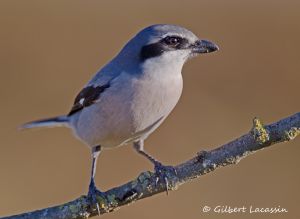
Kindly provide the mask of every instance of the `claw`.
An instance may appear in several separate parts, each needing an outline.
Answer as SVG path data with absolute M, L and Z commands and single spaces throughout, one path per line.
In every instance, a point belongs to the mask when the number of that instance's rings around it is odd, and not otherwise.
M 168 190 L 169 192 L 169 183 L 167 177 L 165 177 L 164 180 L 165 180 L 166 188 L 166 194 L 168 195 L 169 194 Z
M 99 203 L 98 205 L 97 199 L 97 195 L 101 195 L 103 193 L 99 191 L 96 187 L 93 179 L 92 178 L 89 186 L 88 196 L 87 194 L 89 200 L 90 200 L 91 205 L 94 205 L 95 204 L 97 208 L 98 213 L 99 217 L 101 215 L 100 210 Z
M 99 205 L 98 202 L 96 205 L 98 213 L 98 216 L 101 216 Z
M 155 185 L 157 186 L 157 185 L 159 181 L 159 177 L 156 177 Z
M 166 190 L 167 196 L 169 192 L 168 192 L 170 187 L 169 186 L 168 173 L 173 172 L 176 176 L 177 174 L 177 173 L 174 167 L 170 166 L 165 166 L 163 165 L 159 162 L 155 162 L 155 172 L 157 175 L 156 182 L 156 186 L 158 183 L 161 178 L 164 182 L 166 187 Z

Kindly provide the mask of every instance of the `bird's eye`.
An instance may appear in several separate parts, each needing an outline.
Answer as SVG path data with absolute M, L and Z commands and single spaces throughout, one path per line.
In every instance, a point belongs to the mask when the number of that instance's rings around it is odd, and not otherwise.
M 177 36 L 168 36 L 164 38 L 163 41 L 166 45 L 174 47 L 178 46 L 182 41 L 182 38 Z

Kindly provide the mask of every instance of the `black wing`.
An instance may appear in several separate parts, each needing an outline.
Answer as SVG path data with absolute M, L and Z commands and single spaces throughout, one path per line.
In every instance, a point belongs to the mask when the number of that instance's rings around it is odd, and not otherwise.
M 110 83 L 100 86 L 88 86 L 82 89 L 81 91 L 76 97 L 72 108 L 68 115 L 69 116 L 70 116 L 86 107 L 90 106 L 91 105 L 96 102 L 99 98 L 101 93 L 103 93 L 106 89 L 110 87 Z

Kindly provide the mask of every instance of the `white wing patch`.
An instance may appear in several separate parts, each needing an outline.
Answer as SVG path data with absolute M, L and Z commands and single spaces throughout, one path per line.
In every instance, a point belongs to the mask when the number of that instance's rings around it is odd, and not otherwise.
M 79 102 L 79 104 L 83 105 L 85 98 L 81 98 Z

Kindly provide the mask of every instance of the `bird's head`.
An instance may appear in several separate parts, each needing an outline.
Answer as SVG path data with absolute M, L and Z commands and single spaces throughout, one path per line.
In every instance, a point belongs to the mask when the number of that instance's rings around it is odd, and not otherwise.
M 174 64 L 183 66 L 186 60 L 199 54 L 210 53 L 218 50 L 219 49 L 217 45 L 207 40 L 203 40 L 198 38 L 195 34 L 188 30 L 180 26 L 163 24 L 159 24 L 150 26 L 142 30 L 134 37 L 127 43 L 120 53 L 121 57 L 127 57 L 135 60 L 141 63 L 149 62 L 153 63 L 157 63 L 161 66 L 165 64 L 166 65 Z

